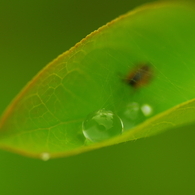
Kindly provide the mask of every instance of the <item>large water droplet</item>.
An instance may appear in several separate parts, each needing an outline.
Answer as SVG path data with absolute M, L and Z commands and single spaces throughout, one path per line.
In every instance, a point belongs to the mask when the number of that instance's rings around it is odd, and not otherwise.
M 115 114 L 111 111 L 103 109 L 100 110 L 89 115 L 83 123 L 82 128 L 83 133 L 86 139 L 91 141 L 94 142 L 99 142 L 110 138 L 118 135 L 122 134 L 123 128 L 123 123 L 121 119 Z

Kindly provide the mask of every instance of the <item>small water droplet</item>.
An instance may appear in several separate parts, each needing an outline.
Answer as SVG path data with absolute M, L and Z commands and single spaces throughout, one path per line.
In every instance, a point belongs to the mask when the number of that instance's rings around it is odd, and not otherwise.
M 141 109 L 143 114 L 146 116 L 150 116 L 152 114 L 153 110 L 151 106 L 147 104 L 143 104 L 145 105 L 142 105 Z
M 86 139 L 87 139 L 93 142 L 99 142 L 110 138 L 118 135 L 122 134 L 123 128 L 123 123 L 121 119 L 115 114 L 112 111 L 108 110 L 102 109 L 89 115 L 83 123 L 82 128 L 83 133 Z
M 48 161 L 50 158 L 50 154 L 45 152 L 46 153 L 42 153 L 41 155 L 41 159 L 44 161 Z
M 129 103 L 127 106 L 125 112 L 124 110 L 124 115 L 127 119 L 128 118 L 132 120 L 135 120 L 138 116 L 139 110 L 140 108 L 138 103 L 136 102 L 132 102 L 133 103 Z
M 120 115 L 123 121 L 124 125 L 124 130 L 128 130 L 135 126 L 136 124 L 136 122 L 140 115 L 140 105 L 136 102 L 130 102 L 132 103 L 128 103 L 123 111 L 122 111 L 121 115 Z
M 123 112 L 121 112 L 120 116 L 122 120 L 124 125 L 124 129 L 125 131 L 130 129 L 144 121 L 148 117 L 150 117 L 153 113 L 153 109 L 150 105 L 146 103 L 141 106 L 140 103 L 136 102 L 130 102 L 132 103 L 128 103 Z

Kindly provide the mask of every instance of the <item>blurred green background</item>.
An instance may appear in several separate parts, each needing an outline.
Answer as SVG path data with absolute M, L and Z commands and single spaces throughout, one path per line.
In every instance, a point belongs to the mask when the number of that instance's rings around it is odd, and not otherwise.
M 21 156 L 4 151 L 0 151 L 0 195 L 40 195 L 44 194 L 51 195 L 55 194 L 59 195 L 63 194 L 72 195 L 87 194 L 99 195 L 103 194 L 107 195 L 136 194 L 192 194 L 195 190 L 195 167 L 194 136 L 195 138 L 194 126 L 188 126 L 188 127 L 176 129 L 154 137 L 121 144 L 97 150 L 72 157 L 50 160 L 46 162 Z M 88 34 L 111 20 L 141 4 L 148 2 L 147 0 L 103 0 L 84 0 L 80 1 L 76 0 L 53 0 L 48 1 L 44 0 L 31 0 L 27 1 L 21 0 L 13 1 L 0 0 L 0 91 L 1 97 L 0 112 L 2 113 L 12 99 L 31 78 L 49 62 L 68 49 L 83 38 Z

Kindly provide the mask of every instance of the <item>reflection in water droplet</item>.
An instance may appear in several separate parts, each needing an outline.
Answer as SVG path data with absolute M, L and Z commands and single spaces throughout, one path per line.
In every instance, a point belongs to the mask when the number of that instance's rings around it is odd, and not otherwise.
M 148 116 L 152 114 L 153 110 L 151 106 L 147 104 L 143 104 L 145 105 L 142 105 L 141 109 L 142 113 L 146 116 Z
M 89 115 L 83 123 L 82 128 L 83 133 L 86 139 L 87 139 L 93 142 L 99 142 L 110 138 L 121 134 L 123 130 L 123 123 L 121 119 L 115 114 L 111 111 L 103 109 Z
M 44 161 L 46 161 L 50 159 L 50 154 L 45 152 L 46 153 L 42 153 L 41 155 L 41 159 Z

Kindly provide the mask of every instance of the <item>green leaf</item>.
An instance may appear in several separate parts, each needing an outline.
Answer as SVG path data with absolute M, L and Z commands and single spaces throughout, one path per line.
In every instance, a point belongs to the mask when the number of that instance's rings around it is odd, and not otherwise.
M 73 48 L 61 55 L 42 70 L 22 91 L 14 100 L 7 109 L 1 119 L 0 126 L 0 147 L 26 155 L 46 160 L 51 157 L 72 155 L 97 148 L 153 135 L 167 129 L 195 122 L 194 110 L 195 106 L 194 96 L 195 82 L 195 10 L 193 4 L 181 2 L 162 2 L 143 6 L 118 18 L 90 34 Z

